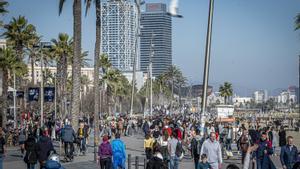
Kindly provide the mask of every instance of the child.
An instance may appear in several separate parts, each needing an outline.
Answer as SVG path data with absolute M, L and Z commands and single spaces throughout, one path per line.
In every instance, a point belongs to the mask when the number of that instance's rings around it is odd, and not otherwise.
M 144 141 L 144 147 L 146 155 L 147 160 L 150 160 L 152 156 L 152 150 L 153 142 L 154 142 L 150 134 L 148 133 L 145 138 Z
M 209 163 L 207 161 L 207 155 L 206 154 L 202 154 L 201 157 L 201 161 L 198 165 L 198 168 L 196 169 L 211 169 L 211 167 Z

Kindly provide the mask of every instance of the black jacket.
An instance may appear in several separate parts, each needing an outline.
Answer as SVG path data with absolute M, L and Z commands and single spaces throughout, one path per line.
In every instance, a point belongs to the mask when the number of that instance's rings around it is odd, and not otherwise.
M 38 160 L 41 161 L 45 161 L 47 160 L 51 150 L 55 150 L 54 149 L 53 145 L 49 137 L 43 136 L 42 136 L 39 141 L 37 146 L 38 148 Z
M 279 146 L 281 147 L 286 145 L 286 134 L 285 130 L 280 130 L 278 134 L 279 136 Z
M 31 164 L 36 164 L 37 162 L 38 155 L 37 153 L 38 149 L 37 144 L 34 137 L 33 136 L 29 136 L 27 140 L 25 142 L 25 147 L 26 153 L 24 159 L 25 162 Z
M 148 163 L 147 162 L 147 166 L 146 169 L 168 169 L 168 167 L 167 162 L 165 162 L 160 158 L 156 156 L 152 157 Z

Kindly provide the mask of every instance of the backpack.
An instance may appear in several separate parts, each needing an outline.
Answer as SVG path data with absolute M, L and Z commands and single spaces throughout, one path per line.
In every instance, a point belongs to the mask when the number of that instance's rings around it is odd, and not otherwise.
M 175 154 L 177 157 L 182 158 L 183 152 L 184 151 L 182 145 L 182 143 L 178 140 L 176 147 Z

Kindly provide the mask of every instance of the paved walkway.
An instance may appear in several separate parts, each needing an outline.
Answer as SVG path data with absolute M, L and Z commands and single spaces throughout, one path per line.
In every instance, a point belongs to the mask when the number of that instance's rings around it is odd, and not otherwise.
M 88 153 L 84 156 L 76 156 L 74 161 L 69 163 L 62 163 L 65 168 L 68 169 L 92 169 L 101 168 L 92 160 L 94 159 L 93 148 L 94 147 L 89 146 L 88 151 Z M 127 151 L 127 154 L 131 154 L 133 158 L 134 157 L 137 156 L 144 157 L 145 155 L 143 149 L 143 137 L 141 136 L 132 136 L 130 137 L 122 137 L 121 139 L 125 142 Z M 25 169 L 26 167 L 25 163 L 23 161 L 20 151 L 16 148 L 9 148 L 8 155 L 5 159 L 4 162 L 4 169 Z M 193 163 L 191 157 L 187 154 L 180 163 L 180 169 L 193 169 Z M 228 164 L 233 163 L 239 165 L 241 169 L 241 162 L 240 158 L 237 154 L 233 154 L 236 156 L 229 160 L 224 160 L 223 168 L 225 169 Z M 274 160 L 278 169 L 280 165 L 278 157 L 274 157 Z M 57 142 L 56 145 L 56 150 L 59 151 L 59 148 Z M 145 168 L 141 165 L 139 169 Z M 141 158 L 140 160 L 142 164 L 143 159 Z M 134 169 L 134 166 L 132 166 L 132 169 Z

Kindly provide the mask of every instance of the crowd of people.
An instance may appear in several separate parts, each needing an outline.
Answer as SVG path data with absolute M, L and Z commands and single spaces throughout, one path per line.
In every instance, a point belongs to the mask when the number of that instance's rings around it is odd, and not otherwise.
M 277 131 L 278 126 L 273 125 L 262 127 L 257 124 L 253 125 L 247 125 L 240 123 L 222 123 L 215 120 L 206 123 L 203 129 L 198 120 L 192 116 L 178 115 L 157 115 L 152 117 L 108 117 L 100 120 L 99 129 L 99 136 L 101 139 L 98 149 L 98 156 L 97 160 L 101 169 L 125 169 L 127 160 L 126 151 L 126 146 L 121 137 L 130 136 L 138 134 L 144 136 L 144 147 L 147 169 L 178 169 L 183 158 L 192 157 L 195 169 L 221 169 L 223 164 L 223 159 L 241 155 L 241 163 L 244 169 L 254 168 L 261 169 L 273 169 L 275 167 L 272 161 L 272 156 L 279 156 L 283 169 L 293 169 L 299 167 L 298 149 L 294 144 L 294 138 L 287 135 L 284 128 L 279 126 L 279 131 Z M 79 128 L 75 130 L 67 118 L 63 121 L 49 121 L 42 127 L 37 123 L 24 125 L 18 129 L 10 128 L 0 129 L 0 163 L 7 151 L 6 146 L 19 145 L 24 161 L 27 165 L 27 169 L 36 169 L 38 162 L 41 169 L 62 169 L 61 161 L 69 162 L 74 160 L 74 156 L 79 154 L 86 155 L 88 150 L 87 146 L 91 133 L 91 128 L 89 123 L 84 120 L 79 122 Z M 64 151 L 64 159 L 60 161 L 53 144 L 54 141 L 62 143 Z M 230 164 L 226 168 L 237 169 L 238 165 Z M 233 154 L 233 149 L 232 145 L 236 145 L 237 150 L 237 154 Z

